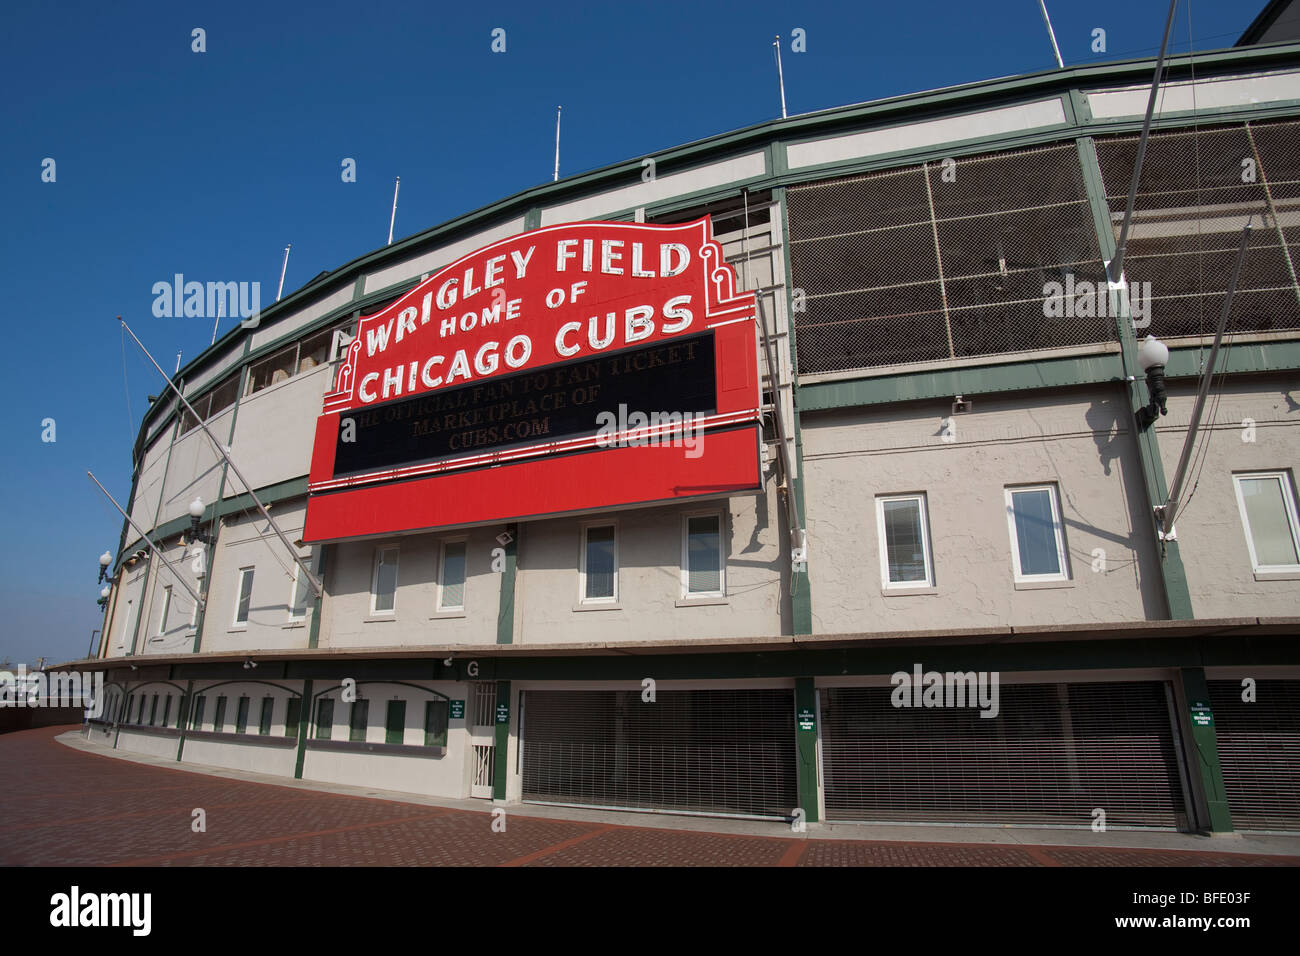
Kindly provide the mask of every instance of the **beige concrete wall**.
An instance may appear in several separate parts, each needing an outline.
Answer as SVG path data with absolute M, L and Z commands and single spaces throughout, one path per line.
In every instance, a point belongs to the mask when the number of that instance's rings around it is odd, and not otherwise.
M 254 489 L 305 476 L 309 470 L 316 418 L 320 415 L 323 396 L 330 383 L 330 366 L 322 365 L 242 398 L 240 403 L 231 455 L 240 470 Z M 226 478 L 225 497 L 234 497 L 247 491 L 232 473 Z
M 943 420 L 951 415 L 951 400 L 855 409 L 805 416 L 802 422 L 814 632 L 826 633 L 1142 620 L 1165 616 L 1163 592 L 1145 517 L 1141 471 L 1122 393 L 1117 389 L 1061 391 L 1048 396 L 974 397 L 973 411 L 956 417 L 955 441 L 943 441 Z M 1004 492 L 1006 485 L 1051 482 L 1058 485 L 1071 580 L 1051 587 L 1016 588 Z M 913 492 L 927 493 L 936 587 L 932 593 L 883 595 L 875 496 Z M 1105 571 L 1093 570 L 1095 548 L 1105 551 Z
M 515 615 L 517 643 L 592 641 L 642 641 L 695 638 L 769 636 L 788 632 L 788 545 L 784 519 L 779 513 L 774 480 L 768 479 L 764 494 L 662 507 L 625 510 L 610 514 L 529 522 L 521 529 Z M 683 598 L 681 581 L 683 514 L 698 511 L 720 511 L 725 514 L 723 536 L 727 597 L 691 603 Z M 612 607 L 580 605 L 579 564 L 583 524 L 608 519 L 617 523 L 618 603 Z
M 493 548 L 498 547 L 495 537 L 504 527 L 491 526 L 440 535 L 424 534 L 333 545 L 327 563 L 327 589 L 329 593 L 320 636 L 321 647 L 367 647 L 477 643 L 495 643 L 502 575 L 491 570 Z M 468 540 L 464 612 L 438 612 L 436 605 L 442 540 Z M 372 581 L 376 549 L 393 545 L 399 546 L 397 587 L 393 614 L 371 614 Z
M 1246 541 L 1246 533 L 1236 497 L 1233 474 L 1240 472 L 1290 470 L 1293 495 L 1297 470 L 1300 466 L 1300 391 L 1294 378 L 1253 377 L 1213 390 L 1218 399 L 1208 404 L 1197 446 L 1204 449 L 1203 463 L 1191 472 L 1195 491 L 1176 518 L 1175 525 L 1195 617 L 1295 616 L 1300 608 L 1300 580 L 1257 580 Z M 1184 441 L 1194 398 L 1194 383 L 1179 383 L 1170 389 L 1167 415 L 1155 427 L 1166 477 L 1172 481 Z

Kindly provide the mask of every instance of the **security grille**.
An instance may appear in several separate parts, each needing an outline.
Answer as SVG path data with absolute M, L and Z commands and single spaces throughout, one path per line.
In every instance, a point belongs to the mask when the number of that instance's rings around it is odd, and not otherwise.
M 823 777 L 828 820 L 1092 826 L 1099 808 L 1108 827 L 1186 827 L 1186 814 L 1165 687 L 1158 683 L 1008 685 L 1000 687 L 998 717 L 982 718 L 977 707 L 894 708 L 890 701 L 894 688 L 825 688 L 820 691 Z
M 788 818 L 797 804 L 793 692 L 789 690 L 710 690 L 706 691 L 658 691 L 655 702 L 643 702 L 640 691 L 527 691 L 523 752 L 523 797 L 527 801 L 641 809 L 675 810 Z
M 1152 299 L 1149 322 L 1139 333 L 1168 337 L 1214 334 L 1230 278 L 1243 226 L 1250 217 L 1254 232 L 1232 307 L 1229 330 L 1262 332 L 1300 328 L 1300 292 L 1295 277 L 1300 259 L 1300 121 L 1245 124 L 1151 134 L 1142 171 L 1124 267 L 1128 283 L 1149 282 Z M 1123 218 L 1139 136 L 1098 137 L 1097 152 L 1116 238 Z
M 1075 145 L 1071 144 L 950 160 L 790 187 L 787 193 L 799 371 L 803 374 L 901 365 L 1114 341 L 1115 319 L 1093 314 L 1063 317 L 1044 305 L 1046 297 L 1059 295 L 1048 283 L 1104 281 L 1103 266 Z
M 1208 681 L 1217 739 L 1218 752 L 1234 828 L 1242 830 L 1300 830 L 1300 680 L 1261 680 L 1256 682 L 1254 703 L 1243 701 L 1241 681 Z

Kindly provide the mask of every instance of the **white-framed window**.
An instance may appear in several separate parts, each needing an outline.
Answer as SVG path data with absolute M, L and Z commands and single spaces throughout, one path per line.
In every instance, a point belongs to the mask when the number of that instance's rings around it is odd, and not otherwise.
M 617 527 L 614 522 L 585 522 L 582 527 L 579 567 L 579 601 L 583 604 L 612 604 L 618 602 L 618 576 Z
M 1016 583 L 1024 583 L 1069 580 L 1069 574 L 1056 486 L 1052 484 L 1005 487 L 1006 506 L 1013 560 L 1013 571 Z
M 1300 572 L 1300 526 L 1291 475 L 1288 470 L 1234 474 L 1235 492 L 1253 568 L 1257 574 Z
M 928 525 L 927 499 L 924 493 L 882 496 L 876 498 L 879 549 L 883 587 L 892 591 L 934 587 L 934 572 Z
M 313 565 L 310 557 L 303 557 L 303 565 L 295 563 L 288 610 L 288 617 L 291 622 L 301 621 L 305 619 L 307 607 L 312 597 L 312 590 L 303 572 L 304 564 L 309 571 Z
M 725 571 L 725 557 L 723 553 L 723 517 L 720 511 L 683 515 L 682 570 L 681 574 L 683 597 L 722 597 L 726 596 Z
M 239 570 L 237 597 L 233 624 L 237 626 L 246 625 L 248 621 L 251 601 L 251 596 L 255 567 L 246 567 Z
M 446 539 L 441 545 L 436 607 L 438 611 L 464 611 L 467 555 L 467 539 Z
M 397 580 L 399 549 L 396 545 L 376 549 L 371 595 L 371 613 L 375 615 L 390 615 L 395 613 L 395 595 Z
M 161 635 L 165 634 L 167 629 L 167 622 L 172 602 L 172 597 L 173 587 L 167 584 L 163 589 L 162 603 L 157 628 L 156 634 Z

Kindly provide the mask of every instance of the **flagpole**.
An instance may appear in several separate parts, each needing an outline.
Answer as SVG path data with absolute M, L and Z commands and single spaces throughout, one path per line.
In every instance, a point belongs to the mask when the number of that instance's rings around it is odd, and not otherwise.
M 560 129 L 562 106 L 557 106 L 556 134 L 555 135 L 555 155 L 553 181 L 558 181 L 559 167 L 560 135 Z
M 400 185 L 400 175 L 395 180 L 395 187 L 390 218 L 390 226 L 387 245 L 392 243 L 398 197 L 398 193 Z

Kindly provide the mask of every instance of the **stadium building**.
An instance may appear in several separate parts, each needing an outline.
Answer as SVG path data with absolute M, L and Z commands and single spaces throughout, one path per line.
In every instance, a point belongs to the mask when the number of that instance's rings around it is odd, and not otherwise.
M 456 798 L 795 820 L 1131 827 L 1208 831 L 1300 829 L 1300 550 L 1295 479 L 1300 436 L 1300 42 L 1172 57 L 1152 127 L 1125 259 L 1128 302 L 1107 287 L 1155 64 L 1150 60 L 1071 67 L 790 117 L 654 154 L 654 177 L 640 158 L 530 189 L 359 257 L 286 296 L 180 369 L 174 378 L 194 413 L 165 393 L 149 407 L 134 448 L 129 525 L 113 558 L 100 647 L 77 667 L 106 671 L 107 707 L 86 734 L 118 749 L 195 763 Z M 1246 221 L 1254 226 L 1173 535 L 1158 528 Z M 1167 414 L 1153 416 L 1139 348 L 1148 335 L 1163 341 Z

